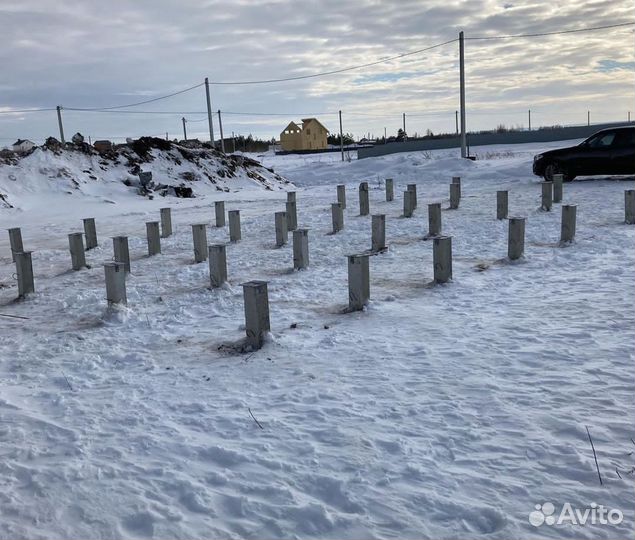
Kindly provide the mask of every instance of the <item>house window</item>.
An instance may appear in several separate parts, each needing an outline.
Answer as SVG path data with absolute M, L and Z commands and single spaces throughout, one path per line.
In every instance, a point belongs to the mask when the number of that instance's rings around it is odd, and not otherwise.
M 310 135 L 311 133 L 310 128 L 307 128 L 306 131 L 307 135 Z

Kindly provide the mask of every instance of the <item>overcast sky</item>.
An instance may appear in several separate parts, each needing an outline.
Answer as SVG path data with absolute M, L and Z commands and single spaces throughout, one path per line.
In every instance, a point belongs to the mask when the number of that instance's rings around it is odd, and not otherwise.
M 201 83 L 207 75 L 212 82 L 255 80 L 298 76 L 371 62 L 456 38 L 461 29 L 467 37 L 558 31 L 634 21 L 633 1 L 525 0 L 363 0 L 267 1 L 263 0 L 97 1 L 2 0 L 0 7 L 0 111 L 46 107 L 109 107 L 150 99 Z M 635 119 L 635 43 L 634 26 L 586 33 L 495 41 L 466 41 L 468 129 L 495 128 L 498 124 L 527 126 L 527 110 L 532 108 L 532 126 L 585 123 L 590 109 L 592 122 L 626 120 L 629 109 Z M 337 115 L 327 114 L 343 110 L 344 130 L 358 135 L 396 133 L 405 111 L 408 133 L 451 132 L 455 127 L 454 112 L 459 105 L 458 43 L 452 43 L 433 50 L 375 66 L 321 78 L 252 86 L 212 86 L 212 108 L 230 112 L 285 113 L 280 116 L 223 115 L 224 135 L 234 132 L 269 138 L 279 133 L 289 121 L 316 115 L 333 133 L 338 131 Z M 127 111 L 175 111 L 168 115 L 63 112 L 67 139 L 77 130 L 94 139 L 147 135 L 182 137 L 181 116 L 188 117 L 188 136 L 208 137 L 203 87 Z M 32 113 L 0 114 L 0 147 L 19 137 L 40 141 L 47 135 L 58 135 L 55 111 Z

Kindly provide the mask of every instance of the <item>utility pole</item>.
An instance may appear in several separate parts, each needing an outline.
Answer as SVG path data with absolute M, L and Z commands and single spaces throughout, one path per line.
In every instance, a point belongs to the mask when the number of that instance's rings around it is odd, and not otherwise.
M 65 142 L 61 111 L 63 107 L 58 105 L 56 108 L 57 112 L 59 130 L 61 143 L 64 144 Z
M 455 112 L 455 117 L 456 135 L 458 138 L 459 134 L 459 113 L 457 109 Z
M 211 102 L 208 78 L 206 76 L 205 81 L 205 86 L 207 106 L 208 120 L 209 129 L 210 141 L 214 148 L 214 135 Z
M 168 132 L 166 132 L 166 141 L 170 140 L 169 139 L 168 136 Z
M 466 159 L 467 155 L 466 119 L 465 102 L 465 77 L 464 54 L 464 34 L 462 30 L 459 34 L 459 50 L 460 84 L 460 110 L 461 124 L 460 128 L 461 132 L 460 134 L 461 144 L 461 157 Z
M 186 118 L 184 117 L 182 117 L 183 132 L 184 136 L 184 141 L 187 141 L 186 122 Z
M 590 126 L 590 111 L 587 111 L 587 125 Z
M 221 112 L 222 111 L 218 110 L 219 128 L 220 132 L 221 146 L 221 150 L 224 154 L 225 152 L 225 148 L 223 134 Z
M 340 135 L 340 143 L 341 157 L 342 163 L 344 160 L 344 149 L 343 138 L 342 117 L 342 113 L 340 109 L 339 113 L 339 117 Z
M 406 115 L 407 114 L 403 113 L 403 124 L 404 140 L 406 137 Z
M 386 143 L 387 135 L 387 130 L 385 126 L 384 128 L 384 144 Z
M 531 131 L 531 111 L 529 108 L 528 113 L 528 130 Z

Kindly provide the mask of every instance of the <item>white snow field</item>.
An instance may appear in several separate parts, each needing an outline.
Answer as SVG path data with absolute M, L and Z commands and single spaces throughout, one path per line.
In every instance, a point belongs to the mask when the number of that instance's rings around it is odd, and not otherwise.
M 624 189 L 634 189 L 633 177 L 580 179 L 564 186 L 564 202 L 579 205 L 576 243 L 559 248 L 560 204 L 549 213 L 540 211 L 540 180 L 531 174 L 531 158 L 541 149 L 565 144 L 472 148 L 481 159 L 474 162 L 458 159 L 456 150 L 403 154 L 341 163 L 338 155 L 264 157 L 264 163 L 296 184 L 300 227 L 309 227 L 310 269 L 293 272 L 291 244 L 275 249 L 274 212 L 284 210 L 285 194 L 243 184 L 227 193 L 212 190 L 195 199 L 143 198 L 117 186 L 82 194 L 47 191 L 14 198 L 15 209 L 0 209 L 0 229 L 22 226 L 25 248 L 33 251 L 36 293 L 19 302 L 6 232 L 0 235 L 0 313 L 27 318 L 0 318 L 0 539 L 212 538 L 400 538 L 416 539 L 635 538 L 635 353 L 635 227 L 624 224 Z M 386 213 L 388 251 L 370 258 L 371 302 L 364 312 L 343 313 L 348 301 L 346 255 L 370 249 L 370 217 L 358 217 L 357 185 L 369 181 L 372 213 Z M 213 228 L 214 199 L 242 213 L 242 242 L 227 245 L 229 285 L 210 290 L 207 263 L 194 264 L 190 223 L 208 222 L 208 243 L 227 242 L 228 230 Z M 432 241 L 425 241 L 428 202 L 442 201 L 447 209 L 450 179 L 462 176 L 461 208 L 443 211 L 443 231 L 453 237 L 453 282 L 432 287 Z M 253 279 L 268 280 L 272 330 L 263 348 L 253 354 L 236 351 L 245 334 L 241 283 Z M 128 307 L 107 310 L 102 263 L 112 260 L 112 235 L 129 235 L 133 271 L 127 280 Z M 582 512 L 594 503 L 624 514 L 616 524 L 530 524 L 529 514 L 546 501 L 556 506 L 555 517 L 566 502 Z M 525 259 L 507 263 L 507 222 L 495 220 L 495 191 L 509 188 L 511 215 L 527 216 Z M 91 269 L 71 271 L 67 233 L 81 230 L 83 217 L 96 217 L 99 247 L 86 253 Z M 171 206 L 175 235 L 162 241 L 163 254 L 147 258 L 144 222 L 157 219 L 162 206 Z M 331 208 L 338 182 L 348 185 L 344 232 L 331 236 Z M 406 183 L 418 184 L 419 205 L 412 219 L 401 218 Z M 383 178 L 395 178 L 396 201 L 385 203 Z M 592 436 L 603 484 L 599 480 L 586 426 Z

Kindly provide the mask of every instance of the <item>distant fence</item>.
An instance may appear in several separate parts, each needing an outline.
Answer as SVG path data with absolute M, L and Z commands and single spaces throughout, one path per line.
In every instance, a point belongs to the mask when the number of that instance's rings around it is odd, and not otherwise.
M 468 134 L 468 143 L 469 147 L 500 144 L 517 144 L 537 142 L 545 142 L 585 138 L 602 129 L 622 126 L 635 125 L 635 122 L 621 122 L 617 123 L 598 124 L 587 126 L 577 126 L 548 129 L 541 129 L 529 131 L 513 131 L 498 133 Z M 377 145 L 367 148 L 359 148 L 358 153 L 358 159 L 381 156 L 395 153 L 454 148 L 460 147 L 460 140 L 457 136 L 452 138 L 403 141 Z
M 302 155 L 307 154 L 313 154 L 328 153 L 341 152 L 341 148 L 339 147 L 331 147 L 324 149 L 301 150 L 283 151 L 285 150 L 275 151 L 275 155 L 281 155 L 298 154 Z M 348 145 L 344 147 L 344 152 L 354 151 L 365 148 L 373 148 L 369 145 Z

